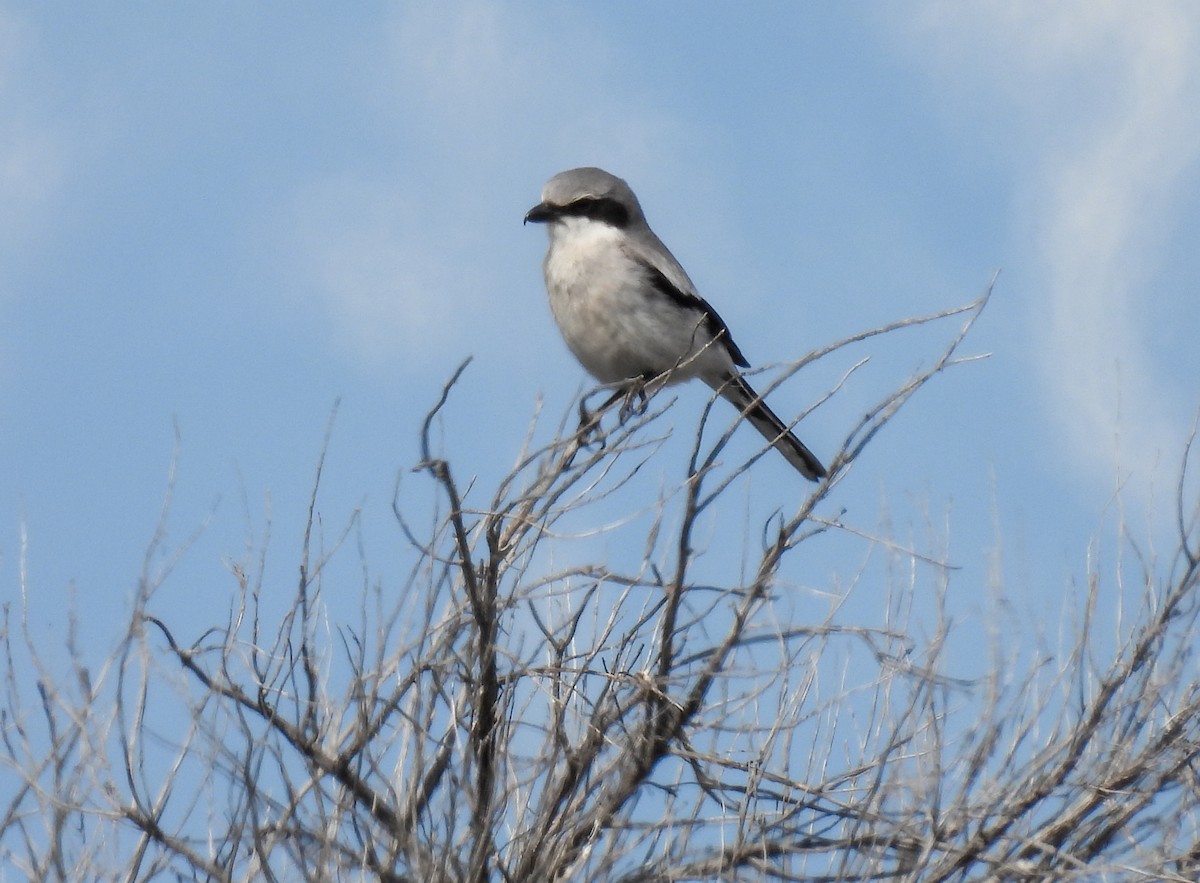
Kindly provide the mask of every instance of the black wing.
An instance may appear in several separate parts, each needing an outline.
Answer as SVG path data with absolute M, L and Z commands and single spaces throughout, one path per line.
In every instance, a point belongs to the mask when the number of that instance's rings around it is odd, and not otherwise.
M 654 287 L 684 309 L 699 310 L 704 314 L 704 321 L 714 340 L 718 339 L 722 341 L 736 365 L 746 367 L 750 364 L 734 341 L 725 322 L 708 302 L 698 295 L 681 291 L 660 269 L 648 264 L 644 264 L 648 277 Z

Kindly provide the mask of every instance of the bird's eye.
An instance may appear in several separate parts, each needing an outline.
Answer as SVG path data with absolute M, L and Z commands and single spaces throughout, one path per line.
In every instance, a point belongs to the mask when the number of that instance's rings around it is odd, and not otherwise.
M 629 217 L 628 212 L 624 205 L 611 198 L 589 197 L 584 197 L 573 202 L 569 207 L 569 213 L 579 216 L 602 222 L 618 228 L 623 228 L 629 223 Z

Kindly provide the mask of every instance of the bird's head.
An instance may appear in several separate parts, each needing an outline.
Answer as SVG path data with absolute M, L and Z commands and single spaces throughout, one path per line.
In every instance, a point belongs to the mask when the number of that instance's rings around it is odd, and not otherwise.
M 644 217 L 638 200 L 625 181 L 599 168 L 585 167 L 561 172 L 550 179 L 543 189 L 541 202 L 526 212 L 524 222 L 547 223 L 563 222 L 571 218 L 581 218 L 603 223 L 621 230 L 635 223 L 644 223 Z

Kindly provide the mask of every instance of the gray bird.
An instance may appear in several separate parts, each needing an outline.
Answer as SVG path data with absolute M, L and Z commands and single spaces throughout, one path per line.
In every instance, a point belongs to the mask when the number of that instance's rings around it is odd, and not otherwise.
M 761 400 L 737 369 L 749 364 L 733 340 L 724 321 L 699 294 L 685 271 L 648 225 L 637 198 L 625 181 L 598 168 L 578 168 L 555 175 L 544 187 L 541 202 L 526 213 L 524 221 L 548 224 L 549 244 L 543 266 L 550 307 L 566 343 L 583 367 L 602 383 L 673 383 L 698 377 L 741 411 L 747 420 L 805 477 L 817 481 L 827 472 L 813 454 Z

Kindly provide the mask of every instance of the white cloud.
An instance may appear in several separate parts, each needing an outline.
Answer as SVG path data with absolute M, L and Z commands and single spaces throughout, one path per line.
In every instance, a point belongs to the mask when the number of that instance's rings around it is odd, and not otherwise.
M 447 6 L 408 4 L 397 6 L 391 30 L 394 66 L 383 84 L 396 95 L 397 123 L 409 137 L 418 136 L 494 175 L 512 171 L 513 157 L 525 155 L 532 169 L 553 161 L 610 162 L 631 176 L 642 165 L 660 171 L 663 148 L 679 148 L 692 133 L 669 110 L 665 99 L 639 85 L 641 65 L 610 42 L 607 32 L 582 9 L 531 7 L 522 9 L 489 0 L 478 0 Z
M 36 87 L 36 76 L 30 73 L 36 48 L 36 36 L 25 22 L 6 9 L 0 8 L 0 121 L 0 226 L 0 254 L 12 255 L 27 247 L 46 221 L 48 213 L 61 187 L 66 158 L 62 140 L 54 134 L 39 110 L 40 93 Z
M 1193 22 L 1167 6 L 1137 4 L 1110 22 L 1110 47 L 1119 72 L 1114 78 L 1120 110 L 1096 126 L 1093 143 L 1048 158 L 1040 174 L 1045 200 L 1043 256 L 1053 301 L 1050 315 L 1040 337 L 1044 366 L 1057 403 L 1066 407 L 1064 428 L 1071 432 L 1076 450 L 1092 450 L 1091 457 L 1111 455 L 1114 432 L 1121 436 L 1120 465 L 1148 477 L 1145 466 L 1165 456 L 1174 467 L 1189 414 L 1197 403 L 1173 400 L 1174 389 L 1156 371 L 1157 353 L 1146 345 L 1157 337 L 1140 323 L 1150 313 L 1139 304 L 1162 295 L 1148 289 L 1178 207 L 1175 186 L 1200 153 L 1200 51 Z
M 1189 301 L 1195 297 L 1193 280 L 1163 283 L 1163 252 L 1181 212 L 1179 185 L 1195 172 L 1200 144 L 1200 7 L 1187 3 L 927 3 L 918 24 L 924 40 L 938 46 L 933 58 L 952 89 L 993 114 L 992 137 L 1004 137 L 1017 160 L 1019 226 L 1029 229 L 1041 253 L 1030 256 L 1038 291 L 1029 293 L 1034 307 L 1033 329 L 1047 409 L 1085 477 L 1111 480 L 1115 453 L 1123 473 L 1149 480 L 1153 463 L 1163 460 L 1173 469 L 1197 404 L 1194 381 L 1181 390 L 1171 383 L 1151 342 L 1160 336 L 1142 324 L 1155 313 L 1145 305 L 1171 297 Z
M 418 221 L 422 213 L 394 182 L 369 182 L 349 176 L 336 176 L 316 182 L 297 196 L 291 216 L 297 220 L 291 234 L 301 262 L 299 269 L 308 289 L 322 299 L 332 329 L 344 347 L 372 362 L 406 359 L 412 352 L 425 348 L 452 319 L 445 292 L 456 287 L 456 276 Z

